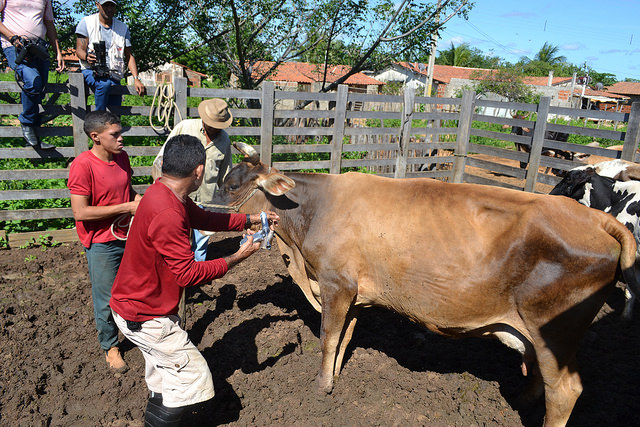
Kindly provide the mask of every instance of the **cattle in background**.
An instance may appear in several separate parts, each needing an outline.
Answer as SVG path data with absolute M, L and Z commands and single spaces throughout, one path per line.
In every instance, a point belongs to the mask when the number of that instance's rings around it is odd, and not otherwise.
M 640 165 L 622 160 L 613 160 L 592 165 L 578 167 L 571 170 L 566 175 L 552 190 L 549 194 L 566 196 L 576 200 L 583 205 L 609 213 L 628 228 L 633 233 L 638 247 L 636 255 L 636 270 L 640 275 L 640 181 L 635 180 L 640 174 Z M 626 301 L 623 313 L 624 318 L 631 319 L 635 299 L 628 289 L 625 289 L 625 297 Z
M 600 163 L 604 164 L 612 161 L 616 161 L 628 164 L 628 170 L 634 173 L 635 177 L 630 179 L 640 179 L 640 165 L 620 159 L 613 159 L 609 157 L 592 154 L 575 152 L 574 155 L 574 159 L 579 162 L 589 165 L 595 165 Z M 621 145 L 614 145 L 605 148 L 609 150 L 621 152 L 625 146 Z M 586 145 L 593 147 L 600 147 L 600 144 L 596 140 Z M 636 156 L 640 151 L 640 150 L 636 150 Z M 620 166 L 614 164 L 614 168 Z M 621 180 L 627 180 L 626 178 Z
M 541 155 L 552 157 L 559 157 L 568 160 L 573 160 L 573 152 L 569 151 L 548 148 L 543 146 Z M 563 142 L 567 142 L 568 140 L 569 134 L 560 132 L 550 131 L 545 131 L 544 138 L 548 140 L 553 140 Z M 511 133 L 521 136 L 532 136 L 532 132 L 530 128 L 516 126 L 512 126 Z M 530 153 L 531 147 L 529 144 L 515 143 L 516 149 L 521 152 Z M 556 169 L 552 169 L 552 173 L 556 175 L 561 175 L 562 171 Z M 524 169 L 528 166 L 526 162 L 520 162 L 520 168 Z
M 618 270 L 634 281 L 632 269 L 636 252 L 635 239 L 625 227 L 609 215 L 585 207 L 568 199 L 474 184 L 450 184 L 427 178 L 395 179 L 356 173 L 337 175 L 293 173 L 285 175 L 261 162 L 255 150 L 246 144 L 235 145 L 248 156 L 227 175 L 216 201 L 245 213 L 271 209 L 281 217 L 276 232 L 278 246 L 290 274 L 315 309 L 321 312 L 321 339 L 322 361 L 317 383 L 322 391 L 331 392 L 362 306 L 378 306 L 390 309 L 433 331 L 450 336 L 494 336 L 523 355 L 522 372 L 532 377 L 531 395 L 545 396 L 546 407 L 545 426 L 565 425 L 582 389 L 575 358 L 578 343 L 617 281 Z
M 598 175 L 615 179 L 621 181 L 640 180 L 640 164 L 619 159 L 615 159 L 613 160 L 609 159 L 604 161 L 577 167 L 571 170 L 580 170 L 593 169 Z

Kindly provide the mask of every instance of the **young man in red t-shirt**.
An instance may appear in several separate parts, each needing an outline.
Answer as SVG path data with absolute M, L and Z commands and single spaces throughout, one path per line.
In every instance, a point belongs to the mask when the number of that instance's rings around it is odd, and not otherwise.
M 131 215 L 135 214 L 141 196 L 134 191 L 131 185 L 132 172 L 128 155 L 123 149 L 120 121 L 118 117 L 107 111 L 95 111 L 87 114 L 84 123 L 84 131 L 93 143 L 92 148 L 80 154 L 70 165 L 68 185 L 71 195 L 71 205 L 80 242 L 85 248 L 92 288 L 92 296 L 98 339 L 101 347 L 106 353 L 106 360 L 112 370 L 121 373 L 127 371 L 127 366 L 120 354 L 118 346 L 118 330 L 108 305 L 111 294 L 111 288 L 124 252 L 124 241 L 117 239 L 112 230 L 112 224 L 119 222 L 127 222 Z
M 116 322 L 124 336 L 141 349 L 146 365 L 145 378 L 150 394 L 145 414 L 145 425 L 177 425 L 186 406 L 210 400 L 214 394 L 212 378 L 207 362 L 180 326 L 180 319 L 177 315 L 179 302 L 185 287 L 197 285 L 223 276 L 229 268 L 254 253 L 261 245 L 250 236 L 237 252 L 224 258 L 198 262 L 194 260 L 189 240 L 191 228 L 214 231 L 242 230 L 252 224 L 260 224 L 260 213 L 251 215 L 208 212 L 197 206 L 188 196 L 202 184 L 206 156 L 204 147 L 198 139 L 189 135 L 177 135 L 166 142 L 162 166 L 162 175 L 147 189 L 131 226 L 122 263 L 113 286 L 110 304 Z M 266 212 L 272 224 L 279 219 L 275 213 Z

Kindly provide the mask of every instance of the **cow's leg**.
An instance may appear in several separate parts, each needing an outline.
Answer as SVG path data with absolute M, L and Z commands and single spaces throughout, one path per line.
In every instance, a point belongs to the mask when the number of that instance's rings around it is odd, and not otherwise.
M 344 330 L 343 335 L 340 341 L 340 345 L 336 359 L 334 370 L 334 377 L 338 377 L 342 366 L 342 363 L 346 349 L 352 337 L 356 322 L 361 309 L 361 307 L 354 305 L 350 309 L 347 315 L 346 322 L 346 327 Z
M 517 151 L 522 152 L 529 153 L 529 151 L 530 151 L 528 146 L 523 144 L 515 143 Z M 528 164 L 527 162 L 522 162 L 521 160 L 520 164 L 520 168 L 525 170 Z
M 545 427 L 565 426 L 570 416 L 574 406 L 583 389 L 577 369 L 577 365 L 575 357 L 575 350 L 554 353 L 550 348 L 554 348 L 556 343 L 546 342 L 539 337 L 534 344 L 540 372 L 544 383 L 546 413 L 544 423 Z
M 532 403 L 539 398 L 543 396 L 544 392 L 544 383 L 537 361 L 533 347 L 528 346 L 523 356 L 523 363 L 522 367 L 523 375 L 527 376 L 529 382 L 526 388 L 520 397 L 521 403 L 528 405 Z
M 320 371 L 318 375 L 318 385 L 320 390 L 330 394 L 333 387 L 333 376 L 335 365 L 337 349 L 338 349 L 348 313 L 355 300 L 357 290 L 346 285 L 339 284 L 334 282 L 328 283 L 319 281 L 322 295 L 322 315 L 320 339 L 321 341 L 322 361 Z

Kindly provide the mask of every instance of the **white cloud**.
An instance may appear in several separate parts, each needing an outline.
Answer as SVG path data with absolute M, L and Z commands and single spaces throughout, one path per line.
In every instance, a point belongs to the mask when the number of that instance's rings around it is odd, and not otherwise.
M 627 53 L 627 51 L 623 49 L 610 49 L 606 50 L 603 50 L 599 51 L 599 53 L 604 54 L 612 54 L 623 53 Z
M 566 50 L 571 51 L 583 49 L 584 46 L 580 43 L 569 43 L 567 44 L 562 45 L 559 47 L 563 50 Z
M 458 46 L 464 43 L 465 43 L 465 38 L 461 36 L 456 36 L 446 40 L 442 40 L 439 44 L 440 45 L 450 46 L 453 43 L 454 46 Z

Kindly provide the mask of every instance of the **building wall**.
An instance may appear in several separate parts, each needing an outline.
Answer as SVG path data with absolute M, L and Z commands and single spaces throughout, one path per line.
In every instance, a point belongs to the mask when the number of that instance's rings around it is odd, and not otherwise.
M 194 87 L 201 87 L 202 79 L 202 74 L 184 68 L 179 65 L 172 63 L 166 63 L 159 66 L 155 69 L 138 73 L 142 82 L 147 86 L 154 86 L 160 83 L 165 82 L 169 83 L 173 82 L 174 77 L 186 77 L 188 81 L 188 85 Z M 126 84 L 133 85 L 133 77 L 129 77 Z
M 576 97 L 570 97 L 571 93 L 569 89 L 566 85 L 558 86 L 539 86 L 532 86 L 534 90 L 542 96 L 547 96 L 551 97 L 551 106 L 566 107 L 571 107 L 576 101 Z M 444 97 L 456 97 L 459 92 L 466 88 L 473 88 L 475 82 L 473 80 L 465 79 L 452 78 L 450 83 L 446 87 L 444 91 Z
M 408 87 L 416 88 L 425 87 L 427 78 L 426 75 L 415 73 L 409 70 L 392 65 L 392 66 L 384 70 L 380 73 L 371 77 L 383 82 L 403 82 Z

